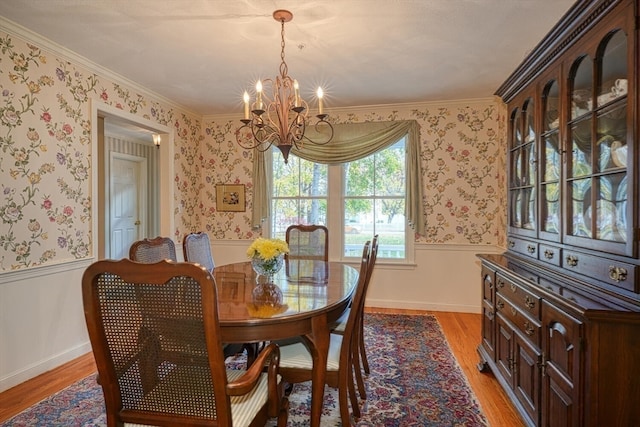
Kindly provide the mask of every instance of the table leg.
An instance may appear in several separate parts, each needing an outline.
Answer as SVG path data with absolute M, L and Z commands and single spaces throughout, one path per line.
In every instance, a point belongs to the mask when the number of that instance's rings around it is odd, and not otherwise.
M 310 336 L 307 336 L 311 342 L 311 350 L 313 362 L 312 379 L 311 418 L 310 423 L 311 427 L 319 427 L 324 401 L 324 393 L 328 352 L 330 340 L 330 331 L 328 327 L 326 316 L 317 316 L 312 319 L 312 332 Z

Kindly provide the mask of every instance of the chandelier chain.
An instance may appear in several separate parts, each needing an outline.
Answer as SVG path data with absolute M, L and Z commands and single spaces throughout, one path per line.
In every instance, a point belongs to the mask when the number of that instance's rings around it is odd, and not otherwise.
M 283 77 L 288 74 L 288 67 L 285 61 L 285 20 L 281 18 L 281 58 L 280 73 L 282 77 Z

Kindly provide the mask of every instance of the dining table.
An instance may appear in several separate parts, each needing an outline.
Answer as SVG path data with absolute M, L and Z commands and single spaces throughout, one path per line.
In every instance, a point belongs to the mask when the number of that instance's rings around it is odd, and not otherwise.
M 312 356 L 313 363 L 310 426 L 319 426 L 323 407 L 327 360 L 331 329 L 348 309 L 357 284 L 359 273 L 354 267 L 338 262 L 303 259 L 285 259 L 284 266 L 269 280 L 255 272 L 250 261 L 217 266 L 214 270 L 218 300 L 218 310 L 222 342 L 229 343 L 255 343 L 304 337 Z

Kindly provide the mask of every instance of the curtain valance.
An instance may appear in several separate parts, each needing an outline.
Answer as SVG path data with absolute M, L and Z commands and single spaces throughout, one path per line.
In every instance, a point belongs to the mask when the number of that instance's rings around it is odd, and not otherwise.
M 336 124 L 332 141 L 325 145 L 316 145 L 308 142 L 304 144 L 302 150 L 292 149 L 291 153 L 303 159 L 319 163 L 330 164 L 337 164 L 354 161 L 363 158 L 392 145 L 406 135 L 407 165 L 407 219 L 411 227 L 419 234 L 424 234 L 423 196 L 420 149 L 419 124 L 414 120 L 408 121 L 394 121 Z M 253 209 L 252 218 L 254 226 L 259 226 L 263 220 L 269 216 L 268 190 L 267 186 L 265 157 L 263 153 L 256 149 L 254 155 L 253 175 L 254 179 Z M 322 133 L 318 133 L 312 128 L 308 128 L 306 133 L 311 140 L 321 140 L 326 137 Z

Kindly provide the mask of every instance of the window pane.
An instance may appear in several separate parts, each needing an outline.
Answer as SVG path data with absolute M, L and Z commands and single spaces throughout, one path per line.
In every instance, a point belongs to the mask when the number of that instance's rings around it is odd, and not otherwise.
M 294 224 L 315 224 L 326 225 L 327 217 L 328 169 L 327 165 L 317 164 L 290 155 L 288 164 L 284 164 L 282 157 L 274 155 L 272 161 L 273 183 L 273 190 L 271 200 L 271 237 L 284 239 L 287 226 Z
M 362 245 L 374 235 L 379 233 L 380 248 L 378 256 L 382 258 L 405 258 L 405 230 L 406 222 L 405 213 L 406 169 L 405 138 L 402 138 L 398 143 L 371 156 L 343 165 L 345 181 L 343 253 L 345 257 L 360 257 Z

